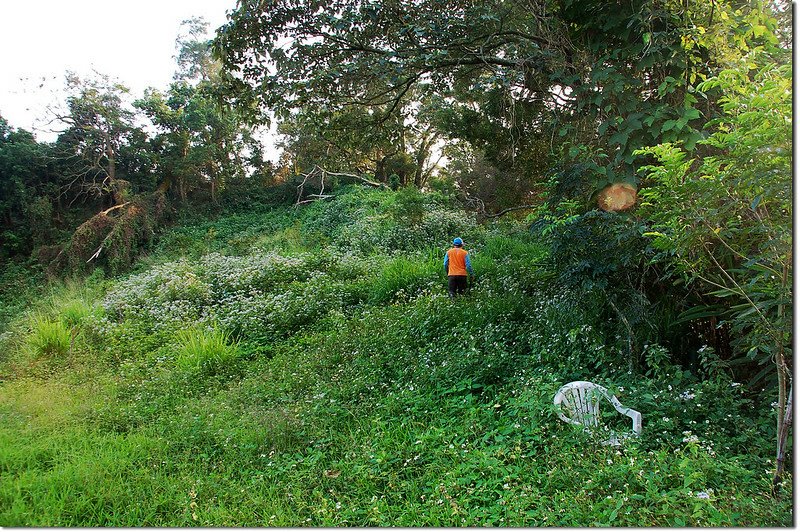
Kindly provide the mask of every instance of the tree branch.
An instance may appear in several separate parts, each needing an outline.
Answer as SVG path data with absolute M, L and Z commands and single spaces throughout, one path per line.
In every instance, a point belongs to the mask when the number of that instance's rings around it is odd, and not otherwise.
M 99 213 L 99 214 L 106 215 L 110 212 L 123 207 L 129 204 L 131 202 L 127 202 L 114 206 Z
M 494 218 L 499 217 L 509 212 L 526 209 L 534 209 L 539 207 L 539 205 L 520 205 L 522 206 L 517 206 L 505 209 L 497 213 L 493 214 L 484 214 L 485 217 L 490 218 Z

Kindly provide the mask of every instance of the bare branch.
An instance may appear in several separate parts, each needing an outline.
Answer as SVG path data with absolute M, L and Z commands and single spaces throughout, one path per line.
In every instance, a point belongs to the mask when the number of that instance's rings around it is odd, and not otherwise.
M 352 178 L 369 185 L 378 188 L 389 188 L 386 184 L 369 180 L 363 177 L 354 174 L 344 173 L 329 172 L 325 171 L 328 175 L 339 176 Z
M 295 204 L 298 205 L 310 203 L 317 201 L 329 199 L 331 199 L 335 197 L 335 195 L 321 195 L 313 194 L 309 196 L 313 199 L 308 199 L 300 201 L 299 201 Z
M 106 215 L 110 212 L 120 208 L 124 207 L 130 203 L 131 202 L 125 202 L 125 203 L 117 205 L 114 206 L 110 208 L 100 212 L 99 214 Z
M 497 213 L 493 214 L 484 214 L 485 217 L 490 218 L 494 218 L 499 217 L 509 212 L 526 209 L 534 209 L 539 207 L 539 205 L 520 205 L 522 206 L 517 206 L 505 209 Z

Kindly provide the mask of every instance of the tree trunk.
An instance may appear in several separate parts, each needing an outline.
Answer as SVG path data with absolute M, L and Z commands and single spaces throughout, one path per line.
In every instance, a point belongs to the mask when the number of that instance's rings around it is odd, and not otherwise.
M 388 176 L 385 175 L 385 171 L 386 161 L 389 156 L 384 156 L 376 163 L 375 176 L 376 180 L 383 182 L 387 182 Z
M 429 135 L 429 130 L 426 131 L 421 140 L 417 151 L 415 163 L 416 164 L 414 180 L 414 184 L 417 188 L 421 188 L 425 184 L 424 173 L 425 162 L 430 154 L 430 149 L 436 138 L 436 135 Z
M 113 148 L 109 142 L 106 147 L 106 154 L 108 162 L 108 166 L 107 171 L 110 181 L 113 183 L 116 178 L 115 163 L 115 154 Z
M 784 467 L 785 446 L 792 415 L 792 395 L 793 385 L 790 385 L 787 396 L 787 377 L 790 373 L 787 366 L 782 338 L 780 336 L 775 359 L 777 369 L 778 385 L 777 434 L 776 465 L 775 474 L 773 478 L 773 494 L 777 494 Z M 792 258 L 788 256 L 783 266 L 781 283 L 784 290 L 787 288 L 789 280 L 789 262 Z M 781 303 L 778 307 L 778 317 L 780 321 L 784 318 L 785 306 Z
M 773 480 L 773 495 L 777 495 L 780 487 L 780 483 L 784 468 L 786 443 L 788 439 L 788 435 L 789 429 L 792 423 L 792 413 L 793 403 L 792 399 L 793 391 L 793 387 L 790 387 L 786 409 L 782 420 L 780 432 L 778 434 L 778 447 L 776 463 L 776 471 Z
M 103 132 L 103 137 L 105 145 L 105 149 L 104 151 L 107 159 L 106 170 L 108 181 L 108 190 L 110 190 L 111 206 L 118 204 L 115 184 L 116 178 L 116 173 L 115 154 L 110 136 L 107 132 Z

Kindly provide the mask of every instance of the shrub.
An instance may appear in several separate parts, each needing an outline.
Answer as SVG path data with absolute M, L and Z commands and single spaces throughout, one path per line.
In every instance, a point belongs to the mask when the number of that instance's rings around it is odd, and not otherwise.
M 132 319 L 159 329 L 179 327 L 187 321 L 207 323 L 216 322 L 238 337 L 266 340 L 294 332 L 298 326 L 306 324 L 332 310 L 356 304 L 364 299 L 364 283 L 368 269 L 363 262 L 347 255 L 341 256 L 328 253 L 304 253 L 289 257 L 272 252 L 258 252 L 246 257 L 233 257 L 212 253 L 192 262 L 184 260 L 164 264 L 120 282 L 102 301 L 112 320 Z
M 642 234 L 644 230 L 636 221 L 623 215 L 594 210 L 587 213 L 560 228 L 554 235 L 552 245 L 552 261 L 560 272 L 560 281 L 567 286 L 579 286 L 585 291 L 627 289 L 636 287 L 644 266 L 652 255 Z
M 30 263 L 26 264 L 10 261 L 0 262 L 0 313 L 0 332 L 4 331 L 12 322 L 30 306 L 30 301 L 40 297 L 44 285 L 44 281 L 41 269 Z
M 356 187 L 343 187 L 333 201 L 313 204 L 303 211 L 302 216 L 304 231 L 308 236 L 319 233 L 330 239 L 333 244 L 341 250 L 364 253 L 418 250 L 432 245 L 445 246 L 456 235 L 460 235 L 473 243 L 485 231 L 477 225 L 474 215 L 449 207 L 445 198 L 438 194 L 423 194 L 415 189 L 407 187 L 394 192 L 368 190 Z
M 648 336 L 653 325 L 646 320 L 650 306 L 644 288 L 656 284 L 656 278 L 648 267 L 653 252 L 643 234 L 645 228 L 641 223 L 624 215 L 599 211 L 591 211 L 559 227 L 553 234 L 551 249 L 552 268 L 558 275 L 559 284 L 566 288 L 577 289 L 585 298 L 592 298 L 600 302 L 602 314 L 593 323 L 608 323 L 609 317 L 616 325 L 607 330 L 609 344 L 613 344 L 612 337 L 620 338 L 616 347 L 623 347 L 627 361 L 632 367 L 637 363 L 643 341 Z
M 410 186 L 401 188 L 395 193 L 387 203 L 387 210 L 396 222 L 416 224 L 421 221 L 429 202 L 428 198 L 415 187 Z
M 94 215 L 77 228 L 61 254 L 47 266 L 51 273 L 66 272 L 83 273 L 99 264 L 105 265 L 111 272 L 119 273 L 128 269 L 142 248 L 151 243 L 157 227 L 165 221 L 169 208 L 165 194 L 160 191 L 149 194 L 142 194 L 135 197 L 112 216 L 106 211 Z

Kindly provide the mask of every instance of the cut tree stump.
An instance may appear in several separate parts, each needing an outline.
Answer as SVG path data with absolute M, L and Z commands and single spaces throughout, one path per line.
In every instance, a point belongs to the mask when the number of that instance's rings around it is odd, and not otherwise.
M 637 202 L 637 189 L 632 185 L 625 183 L 617 183 L 608 186 L 601 191 L 598 196 L 598 204 L 599 208 L 605 211 L 612 212 L 622 211 L 631 207 Z

